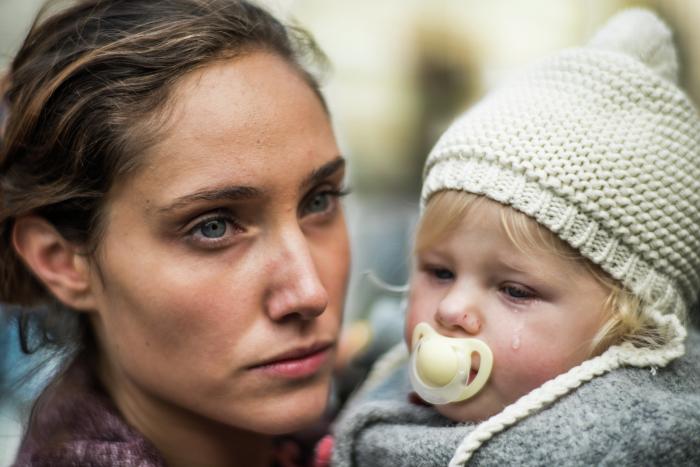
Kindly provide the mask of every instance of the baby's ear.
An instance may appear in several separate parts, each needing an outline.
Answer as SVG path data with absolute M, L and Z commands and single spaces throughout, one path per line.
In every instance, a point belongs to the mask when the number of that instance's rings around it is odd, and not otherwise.
M 37 216 L 26 216 L 17 219 L 14 225 L 12 235 L 13 245 L 18 254 L 33 273 L 59 301 L 73 309 L 81 311 L 90 311 L 95 309 L 95 301 L 91 288 L 88 258 L 82 254 L 76 246 L 69 242 L 46 220 Z

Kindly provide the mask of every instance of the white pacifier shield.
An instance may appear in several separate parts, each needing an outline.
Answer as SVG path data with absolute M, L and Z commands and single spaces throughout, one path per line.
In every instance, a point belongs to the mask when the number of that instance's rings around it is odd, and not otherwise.
M 486 383 L 492 370 L 493 358 L 490 348 L 481 340 L 470 338 L 453 338 L 440 335 L 428 323 L 422 322 L 415 327 L 412 338 L 412 350 L 410 362 L 410 377 L 413 388 L 422 399 L 432 404 L 444 404 L 466 400 L 476 394 Z M 471 368 L 472 352 L 480 356 L 480 364 L 476 375 L 472 381 L 468 383 Z

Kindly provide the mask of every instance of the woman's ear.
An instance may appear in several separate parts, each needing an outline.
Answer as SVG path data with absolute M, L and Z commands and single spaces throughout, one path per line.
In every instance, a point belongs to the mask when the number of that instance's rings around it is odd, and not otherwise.
M 73 309 L 83 311 L 91 311 L 95 309 L 95 299 L 91 286 L 88 258 L 80 253 L 76 246 L 66 240 L 49 222 L 38 216 L 25 216 L 16 220 L 12 234 L 13 245 L 19 255 L 34 274 L 49 290 L 58 300 Z

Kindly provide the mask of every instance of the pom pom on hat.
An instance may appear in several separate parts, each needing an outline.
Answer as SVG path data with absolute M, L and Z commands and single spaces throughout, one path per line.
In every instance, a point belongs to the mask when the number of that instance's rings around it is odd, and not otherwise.
M 672 37 L 672 32 L 665 23 L 654 14 L 647 10 L 635 8 L 619 13 L 611 18 L 593 37 L 589 42 L 589 46 L 623 53 L 633 57 L 643 63 L 661 76 L 674 83 L 678 83 L 678 60 Z

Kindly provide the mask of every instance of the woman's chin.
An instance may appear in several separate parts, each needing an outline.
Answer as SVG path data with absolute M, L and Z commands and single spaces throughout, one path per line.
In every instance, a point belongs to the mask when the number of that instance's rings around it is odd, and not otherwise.
M 310 387 L 300 388 L 292 392 L 285 397 L 278 397 L 261 402 L 265 405 L 248 419 L 247 428 L 252 431 L 272 435 L 278 435 L 296 432 L 311 427 L 321 419 L 326 409 L 330 387 L 330 382 L 320 382 Z

